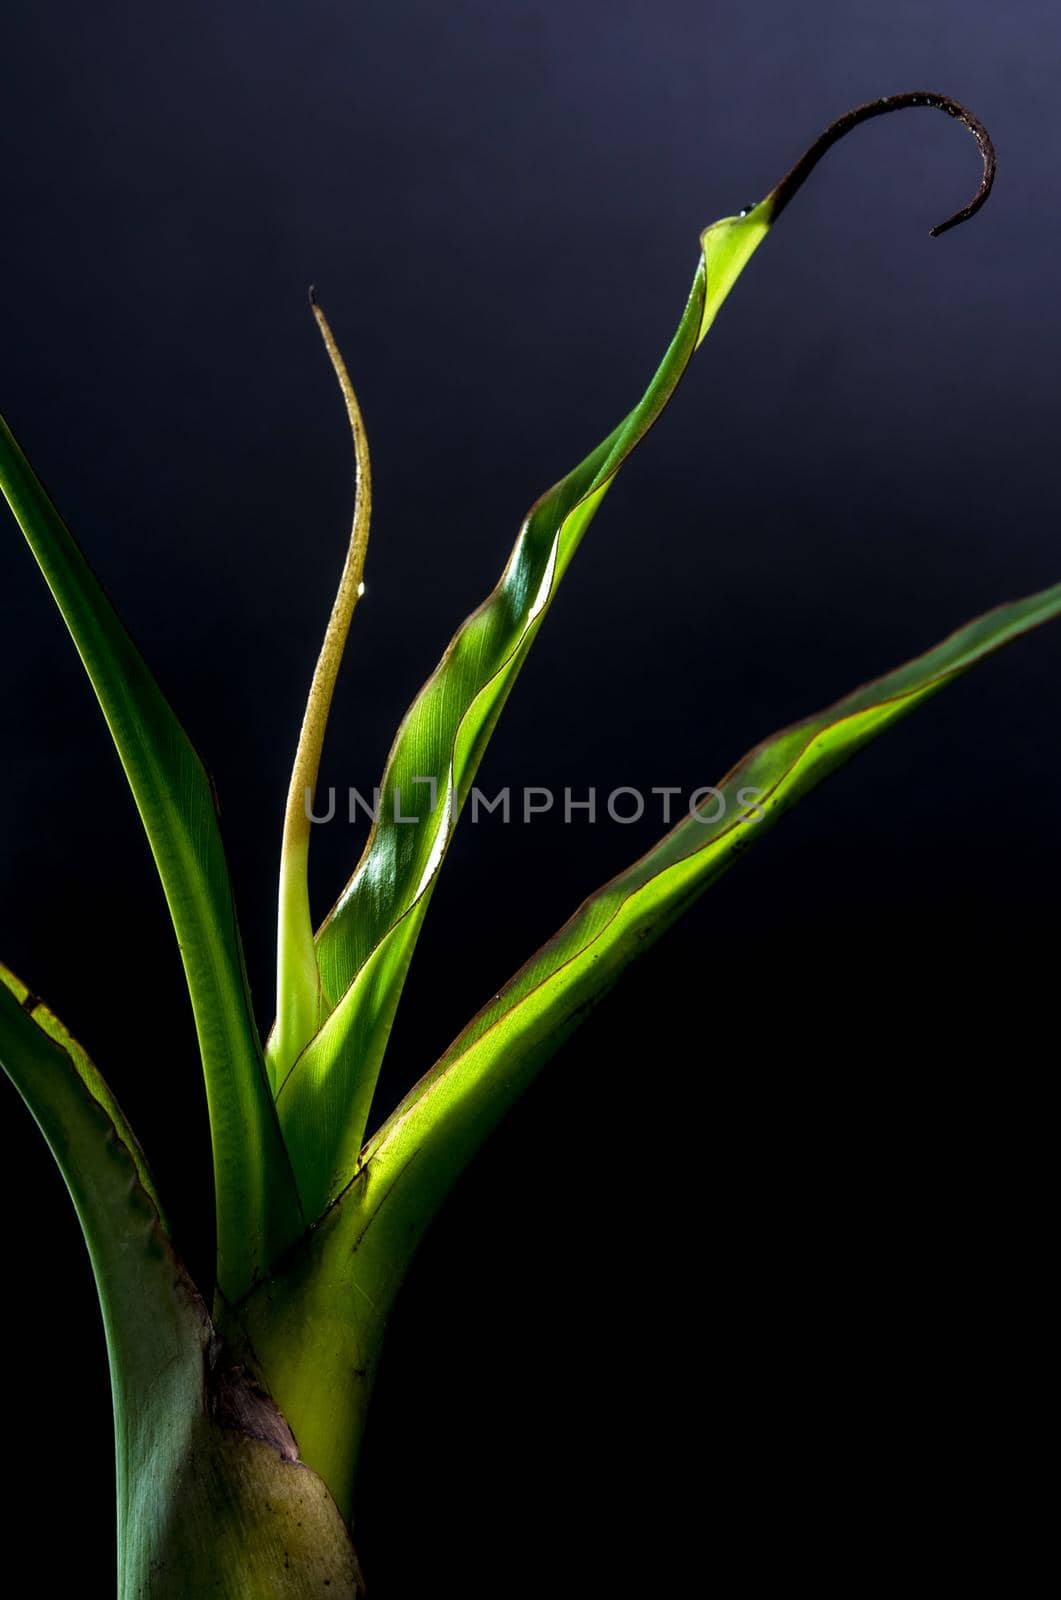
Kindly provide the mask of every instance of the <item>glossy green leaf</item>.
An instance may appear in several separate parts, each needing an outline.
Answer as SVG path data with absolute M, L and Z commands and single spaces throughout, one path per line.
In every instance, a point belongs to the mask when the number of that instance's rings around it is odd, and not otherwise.
M 823 712 L 783 730 L 754 748 L 701 800 L 699 813 L 687 816 L 640 860 L 593 895 L 480 1013 L 369 1142 L 363 1155 L 372 1193 L 387 1196 L 386 1215 L 377 1225 L 397 1240 L 403 1227 L 415 1237 L 454 1177 L 494 1123 L 579 1020 L 635 958 L 804 795 L 858 751 L 972 667 L 1019 636 L 1061 616 L 1060 585 L 995 609 L 951 635 L 934 649 L 851 694 Z
M 209 778 L 189 741 L 76 544 L 7 427 L 0 420 L 0 484 L 60 608 L 100 702 L 133 793 L 160 874 L 183 959 L 205 1071 L 213 1142 L 218 1222 L 218 1279 L 225 1294 L 238 1296 L 300 1230 L 297 1202 L 268 1084 L 249 999 L 234 906 Z
M 702 234 L 701 255 L 685 310 L 662 363 L 639 404 L 586 460 L 538 501 L 527 517 L 499 584 L 485 603 L 465 621 L 404 719 L 384 772 L 378 816 L 358 870 L 318 935 L 317 954 L 328 1017 L 293 1065 L 273 1055 L 272 1074 L 279 1082 L 278 1107 L 307 1215 L 316 1216 L 349 1178 L 362 1140 L 378 1071 L 419 928 L 459 815 L 500 712 L 579 542 L 620 467 L 658 417 L 746 262 L 767 233 L 771 206 L 769 199 L 743 216 L 723 219 Z

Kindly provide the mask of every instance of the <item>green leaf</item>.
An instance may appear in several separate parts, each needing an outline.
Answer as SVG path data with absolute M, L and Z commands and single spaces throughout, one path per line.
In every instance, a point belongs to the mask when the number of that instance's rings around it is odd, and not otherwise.
M 80 551 L 6 425 L 0 419 L 0 484 L 50 587 L 79 652 L 108 723 L 153 852 L 180 947 L 196 1023 L 207 1087 L 213 1143 L 218 1223 L 218 1273 L 221 1289 L 230 1297 L 239 1295 L 300 1230 L 297 1200 L 272 1101 L 250 1003 L 228 872 L 209 778 L 188 739 Z
M 92 1261 L 107 1335 L 115 1419 L 120 1600 L 146 1595 L 167 1600 L 208 1593 L 233 1600 L 264 1593 L 294 1600 L 326 1592 L 350 1600 L 363 1592 L 348 1532 L 322 1480 L 301 1461 L 288 1426 L 240 1365 L 232 1365 L 218 1341 L 202 1300 L 174 1251 L 138 1144 L 100 1075 L 79 1045 L 17 978 L 0 966 L 0 1060 L 46 1137 L 74 1201 Z M 42 1421 L 57 1428 L 57 1447 L 63 1457 L 98 1462 L 98 1442 L 80 1438 L 77 1409 L 45 1370 L 40 1372 Z
M 307 1215 L 315 1218 L 350 1178 L 363 1137 L 374 1087 L 409 961 L 438 873 L 495 723 L 580 540 L 620 467 L 664 409 L 689 361 L 747 261 L 768 230 L 772 202 L 768 199 L 745 215 L 721 220 L 701 235 L 701 255 L 685 310 L 662 363 L 638 405 L 591 455 L 535 504 L 525 521 L 498 586 L 484 604 L 465 621 L 407 714 L 386 765 L 377 820 L 358 869 L 318 935 L 317 952 L 327 1019 L 293 1064 L 270 1050 L 281 1121 Z M 417 826 L 399 819 L 419 815 Z
M 1060 585 L 997 608 L 951 635 L 935 648 L 814 716 L 782 731 L 755 747 L 716 785 L 725 807 L 712 795 L 704 798 L 699 815 L 686 817 L 639 861 L 595 893 L 482 1011 L 367 1143 L 354 1196 L 364 1174 L 373 1206 L 359 1211 L 358 1230 L 372 1222 L 375 1252 L 407 1252 L 455 1177 L 490 1129 L 581 1018 L 633 960 L 804 795 L 875 738 L 985 658 L 1027 632 L 1061 616 Z M 385 1197 L 385 1212 L 374 1218 Z
M 202 1385 L 204 1310 L 196 1294 L 175 1296 L 172 1285 L 180 1274 L 139 1145 L 98 1072 L 62 1026 L 7 969 L 0 967 L 0 1062 L 26 1102 L 55 1156 L 76 1208 L 92 1262 L 106 1330 L 115 1411 L 120 1545 L 134 1536 L 147 1488 L 138 1467 L 181 1454 L 193 1414 L 190 1399 Z
M 85 1167 L 100 1156 L 98 1132 L 107 1126 L 122 1148 L 124 1157 L 132 1166 L 135 1180 L 158 1215 L 159 1226 L 168 1233 L 157 1191 L 139 1144 L 101 1074 L 82 1047 L 40 999 L 5 966 L 0 963 L 0 1061 L 22 1095 L 46 1137 L 69 1184 L 76 1183 L 75 1203 L 81 1210 L 80 1191 L 90 1200 L 93 1180 L 99 1180 L 99 1170 L 89 1173 Z M 105 1253 L 114 1242 L 97 1231 L 86 1241 L 95 1262 L 97 1249 Z M 102 1112 L 103 1120 L 93 1111 L 90 1101 Z M 99 1181 L 97 1190 L 102 1194 L 106 1185 Z

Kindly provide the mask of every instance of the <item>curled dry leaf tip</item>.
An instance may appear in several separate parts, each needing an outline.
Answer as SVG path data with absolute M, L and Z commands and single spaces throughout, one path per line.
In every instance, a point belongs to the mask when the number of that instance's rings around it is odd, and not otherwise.
M 996 157 L 993 143 L 984 124 L 963 105 L 947 96 L 927 91 L 917 91 L 899 95 L 887 96 L 852 109 L 832 123 L 806 151 L 772 192 L 771 222 L 775 220 L 800 188 L 825 153 L 856 126 L 875 117 L 910 108 L 925 107 L 941 110 L 961 123 L 975 138 L 980 151 L 983 167 L 979 187 L 968 203 L 930 230 L 930 236 L 936 237 L 970 218 L 983 206 L 992 188 L 996 170 Z

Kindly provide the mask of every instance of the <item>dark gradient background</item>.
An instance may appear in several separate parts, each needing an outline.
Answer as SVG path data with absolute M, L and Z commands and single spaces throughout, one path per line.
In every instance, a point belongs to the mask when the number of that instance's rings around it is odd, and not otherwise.
M 945 116 L 922 110 L 868 124 L 830 154 L 748 269 L 669 411 L 607 499 L 521 679 L 483 769 L 483 784 L 709 784 L 757 739 L 926 647 L 970 615 L 1059 578 L 1058 94 L 1061 15 L 1048 3 L 694 4 L 689 0 L 140 6 L 8 0 L 0 77 L 3 202 L 1 402 L 216 775 L 261 1019 L 271 1014 L 275 860 L 290 755 L 347 533 L 352 473 L 344 417 L 305 300 L 314 281 L 350 363 L 372 437 L 377 498 L 367 586 L 333 719 L 324 782 L 372 786 L 401 713 L 458 623 L 495 581 L 527 505 L 603 437 L 641 392 L 682 309 L 702 225 L 764 194 L 827 121 L 860 100 L 925 87 L 966 100 L 995 134 L 999 182 L 982 216 L 936 242 L 927 231 L 976 187 L 976 146 Z M 753 1593 L 793 1578 L 858 1594 L 881 1576 L 942 1586 L 966 1569 L 1015 1589 L 1042 1500 L 1025 1445 L 1044 1425 L 1046 1083 L 1055 1062 L 1059 631 L 1020 643 L 886 737 L 792 815 L 665 940 L 567 1048 L 471 1171 L 427 1242 L 395 1317 L 365 1456 L 358 1535 L 374 1597 Z M 184 1244 L 199 1271 L 209 1261 L 209 1153 L 192 1030 L 159 889 L 101 719 L 33 563 L 11 523 L 0 538 L 4 780 L 0 790 L 0 951 L 84 1041 L 117 1089 L 168 1187 L 184 1184 Z M 65 1195 L 29 1119 L 8 1091 L 0 1188 L 4 1257 L 8 1547 L 43 1539 L 49 1595 L 109 1589 L 110 1403 L 89 1272 Z M 662 829 L 542 822 L 465 828 L 451 854 L 414 965 L 383 1088 L 389 1101 L 574 905 Z M 313 874 L 322 912 L 357 857 L 359 837 L 339 823 L 317 831 Z

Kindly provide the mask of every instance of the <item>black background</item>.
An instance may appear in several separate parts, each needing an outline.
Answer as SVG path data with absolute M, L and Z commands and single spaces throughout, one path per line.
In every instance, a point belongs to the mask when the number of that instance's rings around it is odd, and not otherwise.
M 639 395 L 682 309 L 702 225 L 764 194 L 828 120 L 862 99 L 928 87 L 965 99 L 995 134 L 1000 178 L 983 215 L 936 242 L 926 232 L 976 187 L 976 147 L 948 118 L 923 110 L 868 124 L 832 153 L 751 264 L 674 403 L 602 508 L 493 741 L 483 785 L 708 784 L 759 737 L 921 650 L 973 613 L 1058 579 L 1058 16 L 1049 4 L 689 4 L 689 0 L 137 6 L 8 1 L 0 79 L 2 404 L 215 773 L 262 1023 L 270 1014 L 276 852 L 288 763 L 348 524 L 351 471 L 343 414 L 305 302 L 314 281 L 351 365 L 373 444 L 377 504 L 367 586 L 332 724 L 323 782 L 371 788 L 402 710 L 463 616 L 494 583 L 527 505 L 594 445 Z M 851 1591 L 873 1574 L 1015 1573 L 1040 1507 L 1024 1434 L 1041 1426 L 1044 1113 L 1055 1004 L 1058 635 L 1046 631 L 981 669 L 840 773 L 704 899 L 565 1050 L 468 1175 L 426 1244 L 395 1315 L 364 1458 L 357 1530 L 373 1596 L 670 1593 L 727 1573 L 722 1593 L 797 1575 Z M 2 954 L 85 1041 L 141 1130 L 199 1272 L 209 1270 L 209 1152 L 194 1040 L 162 901 L 112 749 L 53 606 L 11 523 L 0 543 Z M 60 1180 L 11 1092 L 2 1167 L 9 1543 L 44 1539 L 49 1594 L 108 1586 L 111 1448 L 105 1363 L 89 1272 Z M 390 1101 L 579 899 L 662 831 L 644 826 L 465 826 L 451 854 L 414 965 L 382 1091 Z M 339 822 L 317 831 L 313 875 L 322 912 L 357 858 L 359 839 Z

